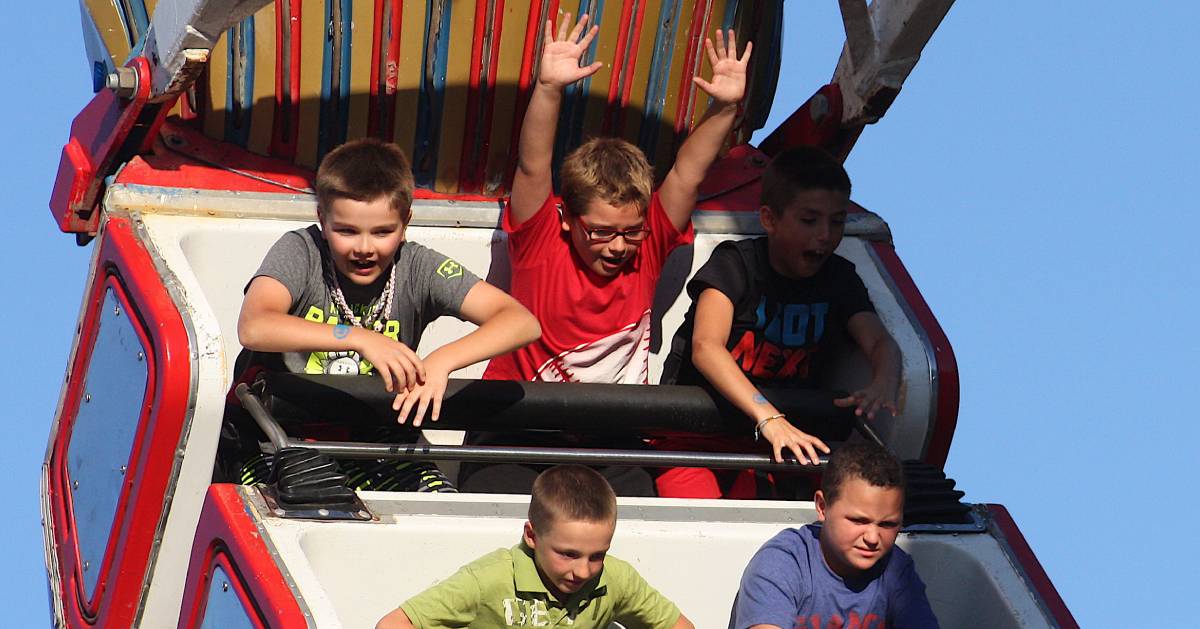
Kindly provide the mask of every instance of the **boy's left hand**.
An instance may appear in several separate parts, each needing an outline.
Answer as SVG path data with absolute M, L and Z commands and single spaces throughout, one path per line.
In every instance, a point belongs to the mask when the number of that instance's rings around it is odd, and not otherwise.
M 439 419 L 442 401 L 448 384 L 449 370 L 436 363 L 427 359 L 425 363 L 426 371 L 426 377 L 423 383 L 418 383 L 410 389 L 401 391 L 394 400 L 392 406 L 393 410 L 398 411 L 397 420 L 399 424 L 405 424 L 415 407 L 415 413 L 413 417 L 413 427 L 420 427 L 427 411 L 431 409 L 430 420 L 435 422 Z
M 717 43 L 715 47 L 711 38 L 706 39 L 705 46 L 714 75 L 710 83 L 699 76 L 693 77 L 694 83 L 720 104 L 737 105 L 744 96 L 748 63 L 751 55 L 752 43 L 748 42 L 740 59 L 737 55 L 736 36 L 731 28 L 724 36 L 719 28 L 716 32 Z
M 834 400 L 835 405 L 842 408 L 857 407 L 854 413 L 858 416 L 865 416 L 873 420 L 877 412 L 881 409 L 887 409 L 891 414 L 896 415 L 900 412 L 896 401 L 897 397 L 897 386 L 886 383 L 873 383 L 867 387 L 857 391 L 844 398 Z

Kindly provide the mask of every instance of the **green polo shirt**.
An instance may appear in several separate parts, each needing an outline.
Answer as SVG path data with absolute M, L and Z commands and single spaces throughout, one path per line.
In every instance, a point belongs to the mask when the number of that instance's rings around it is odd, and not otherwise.
M 678 607 L 650 586 L 630 564 L 611 556 L 607 557 L 600 575 L 564 601 L 557 600 L 541 581 L 534 563 L 533 552 L 522 543 L 511 548 L 496 550 L 459 569 L 455 574 L 403 603 L 401 607 L 415 626 L 422 629 L 469 627 L 480 629 L 511 627 L 544 627 L 563 626 L 604 629 L 614 620 L 631 629 L 650 628 L 671 629 L 681 615 Z

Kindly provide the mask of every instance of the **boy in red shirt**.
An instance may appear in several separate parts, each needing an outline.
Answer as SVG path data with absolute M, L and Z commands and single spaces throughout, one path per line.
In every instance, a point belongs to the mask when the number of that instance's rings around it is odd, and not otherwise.
M 734 34 L 717 32 L 717 46 L 709 39 L 705 44 L 714 75 L 711 82 L 695 76 L 694 83 L 712 98 L 712 104 L 680 148 L 673 167 L 657 190 L 652 192 L 653 170 L 640 149 L 619 138 L 593 138 L 565 157 L 560 171 L 561 201 L 553 195 L 551 167 L 555 134 L 564 87 L 592 75 L 603 65 L 599 62 L 580 68 L 580 59 L 599 29 L 594 26 L 584 35 L 586 14 L 567 35 L 571 15 L 566 14 L 555 37 L 551 20 L 545 24 L 545 43 L 537 79 L 521 131 L 518 164 L 502 226 L 507 234 L 512 275 L 511 294 L 537 317 L 543 328 L 542 340 L 491 361 L 484 377 L 493 379 L 593 382 L 647 384 L 652 298 L 666 258 L 675 247 L 692 241 L 691 217 L 700 184 L 733 127 L 739 104 L 744 94 L 751 46 L 738 59 Z

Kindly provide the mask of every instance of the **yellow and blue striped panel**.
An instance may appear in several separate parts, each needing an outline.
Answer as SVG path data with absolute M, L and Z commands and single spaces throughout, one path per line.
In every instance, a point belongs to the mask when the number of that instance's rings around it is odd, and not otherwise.
M 544 17 L 584 11 L 593 14 L 601 30 L 586 59 L 605 63 L 599 73 L 567 90 L 556 141 L 556 159 L 591 135 L 610 134 L 627 138 L 645 150 L 661 177 L 668 170 L 680 142 L 705 113 L 709 99 L 690 82 L 692 74 L 712 74 L 702 44 L 719 27 L 733 27 L 743 48 L 748 39 L 756 44 L 743 128 L 736 129 L 730 141 L 743 141 L 767 117 L 777 78 L 782 0 L 277 0 L 228 32 L 213 52 L 202 86 L 198 124 L 207 135 L 314 169 L 326 152 L 348 139 L 374 134 L 394 141 L 411 157 L 418 186 L 442 193 L 505 194 L 515 159 L 515 142 L 536 60 Z M 111 50 L 127 47 L 138 24 L 108 2 L 84 0 L 97 7 L 93 17 Z

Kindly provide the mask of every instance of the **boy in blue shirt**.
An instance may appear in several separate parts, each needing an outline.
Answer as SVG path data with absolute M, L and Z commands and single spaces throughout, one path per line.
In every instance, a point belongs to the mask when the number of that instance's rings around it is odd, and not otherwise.
M 938 624 L 910 555 L 893 546 L 901 528 L 904 500 L 904 478 L 901 465 L 890 453 L 875 444 L 853 443 L 839 448 L 830 458 L 821 487 L 814 496 L 819 523 L 780 532 L 756 553 L 745 570 L 733 609 L 728 629 L 898 628 L 938 628 Z

